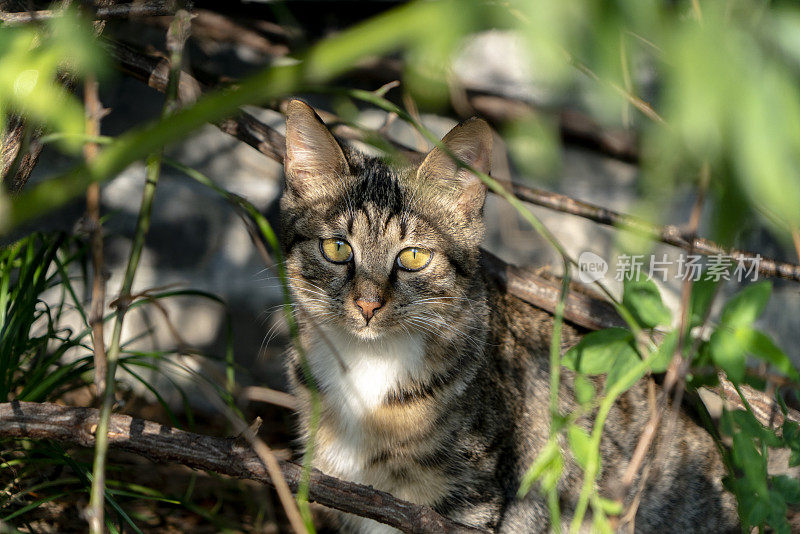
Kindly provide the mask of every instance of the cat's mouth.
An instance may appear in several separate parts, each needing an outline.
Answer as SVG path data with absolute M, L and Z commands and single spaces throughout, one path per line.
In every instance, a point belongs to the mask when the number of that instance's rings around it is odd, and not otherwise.
M 363 318 L 359 317 L 355 319 L 356 325 L 351 330 L 354 336 L 363 340 L 377 340 L 387 333 L 389 329 L 383 320 L 374 317 L 370 320 L 366 322 Z
M 360 317 L 354 317 L 354 321 L 350 323 L 350 330 L 353 336 L 359 339 L 367 341 L 374 341 L 393 334 L 401 328 L 398 323 L 387 316 L 373 317 L 368 321 Z
M 384 334 L 377 329 L 367 325 L 353 333 L 358 337 L 363 340 L 367 340 L 372 341 L 377 340 Z

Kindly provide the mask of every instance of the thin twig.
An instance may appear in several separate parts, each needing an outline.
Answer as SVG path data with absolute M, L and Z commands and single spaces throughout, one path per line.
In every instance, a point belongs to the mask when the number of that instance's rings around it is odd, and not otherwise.
M 92 257 L 93 277 L 91 305 L 89 317 L 89 323 L 92 329 L 92 340 L 94 356 L 94 375 L 95 393 L 99 399 L 105 392 L 106 357 L 104 339 L 104 325 L 105 295 L 106 283 L 104 271 L 103 242 L 103 231 L 100 219 L 100 191 L 99 184 L 93 183 L 87 190 L 87 206 L 86 219 L 90 233 Z M 84 98 L 86 113 L 86 129 L 87 135 L 94 136 L 100 135 L 99 123 L 103 111 L 98 94 L 98 84 L 95 76 L 88 76 L 84 85 Z M 98 144 L 89 142 L 84 145 L 84 156 L 87 162 L 91 161 L 96 155 L 98 151 Z
M 514 195 L 527 202 L 584 218 L 598 223 L 631 231 L 679 248 L 708 256 L 721 255 L 746 262 L 755 261 L 759 273 L 764 276 L 800 281 L 800 265 L 775 260 L 756 253 L 735 249 L 727 249 L 716 243 L 700 237 L 692 237 L 683 229 L 674 225 L 658 226 L 638 218 L 589 203 L 574 199 L 565 195 L 554 193 L 513 183 Z
M 152 0 L 145 3 L 136 2 L 98 7 L 87 14 L 95 20 L 104 20 L 124 18 L 162 16 L 174 13 L 173 1 Z M 0 22 L 6 25 L 31 23 L 43 21 L 58 17 L 63 14 L 63 10 L 59 9 L 17 12 L 0 12 Z
M 689 330 L 690 303 L 693 283 L 690 277 L 685 277 L 683 284 L 681 298 L 681 311 L 677 345 L 670 365 L 668 369 L 657 405 L 642 433 L 626 470 L 622 478 L 622 494 L 626 495 L 635 480 L 655 438 L 665 411 L 668 406 L 668 400 L 672 389 L 676 388 L 675 397 L 673 401 L 673 416 L 669 423 L 674 424 L 682 402 L 684 378 L 692 360 L 683 356 L 684 342 Z M 700 182 L 696 199 L 691 212 L 688 227 L 690 243 L 694 243 L 699 224 L 706 192 L 710 179 L 710 170 L 706 162 L 700 171 Z M 642 473 L 639 482 L 639 493 L 645 490 L 646 474 Z M 626 515 L 632 522 L 637 512 L 633 507 Z M 638 506 L 639 501 L 638 494 L 630 506 L 634 507 Z M 693 254 L 693 247 L 690 247 L 689 254 Z
M 253 51 L 275 58 L 289 54 L 290 48 L 284 39 L 278 38 L 278 42 L 266 37 L 263 32 L 258 31 L 223 14 L 205 9 L 198 9 L 193 12 L 196 16 L 192 24 L 192 32 L 193 42 L 208 40 L 217 46 L 221 43 L 234 43 L 248 48 Z
M 262 402 L 286 408 L 290 410 L 296 410 L 300 407 L 297 398 L 291 394 L 261 386 L 249 386 L 242 389 L 238 396 L 243 399 L 250 401 Z
M 146 235 L 149 229 L 153 200 L 160 173 L 161 161 L 161 153 L 155 153 L 148 158 L 146 180 L 136 228 L 122 285 L 117 302 L 117 306 L 110 345 L 107 353 L 106 386 L 103 393 L 100 417 L 97 426 L 97 434 L 89 508 L 90 530 L 91 534 L 102 534 L 105 487 L 105 467 L 107 454 L 109 421 L 115 397 L 115 377 L 117 364 L 121 349 L 121 338 L 123 321 L 131 301 L 131 291 Z M 171 68 L 163 113 L 164 117 L 173 112 L 178 96 L 178 84 L 177 79 L 181 70 L 182 53 L 185 42 L 189 35 L 191 15 L 186 11 L 180 9 L 175 15 L 173 22 L 167 33 L 167 46 L 170 53 Z
M 254 451 L 239 440 L 232 438 L 221 438 L 187 432 L 157 423 L 114 413 L 110 418 L 107 435 L 109 445 L 115 449 L 136 453 L 156 462 L 178 463 L 189 467 L 269 484 L 273 482 L 266 467 Z M 407 532 L 424 533 L 453 533 L 474 534 L 487 531 L 460 524 L 436 513 L 430 508 L 400 500 L 385 492 L 366 486 L 333 478 L 313 469 L 311 473 L 309 488 L 309 499 L 327 507 L 369 518 Z M 95 445 L 99 413 L 97 409 L 69 407 L 48 403 L 12 402 L 0 404 L 0 438 L 50 439 L 65 444 L 90 448 Z M 278 460 L 281 473 L 292 491 L 297 491 L 300 484 L 302 467 L 292 462 Z
M 600 77 L 585 64 L 573 56 L 568 54 L 569 62 L 581 72 L 596 81 L 611 88 L 646 116 L 655 122 L 663 126 L 667 125 L 666 121 L 653 109 L 651 105 L 634 94 L 631 93 L 624 88 L 613 82 L 604 79 Z
M 98 399 L 104 399 L 106 390 L 107 359 L 104 338 L 104 317 L 106 285 L 105 281 L 103 251 L 103 231 L 100 219 L 100 188 L 98 183 L 92 183 L 87 190 L 87 203 L 86 219 L 89 226 L 91 244 L 93 275 L 92 294 L 89 321 L 92 332 L 92 344 L 94 356 L 94 379 L 95 391 Z M 100 134 L 99 122 L 102 111 L 102 106 L 99 100 L 97 79 L 90 74 L 85 81 L 84 91 L 85 95 L 86 123 L 87 135 L 96 136 Z M 101 499 L 99 506 L 90 506 L 87 513 L 91 532 L 103 533 L 104 512 Z M 98 154 L 98 144 L 89 142 L 84 145 L 84 156 L 88 163 Z M 104 488 L 104 473 L 95 473 L 101 493 Z
M 280 464 L 269 446 L 257 436 L 257 431 L 261 424 L 260 417 L 253 425 L 247 426 L 243 420 L 234 413 L 230 406 L 224 404 L 219 397 L 210 392 L 209 398 L 224 415 L 233 426 L 234 431 L 239 437 L 243 437 L 250 445 L 267 470 L 272 485 L 275 489 L 292 528 L 296 534 L 307 534 L 308 530 L 303 520 L 297 503 L 292 495 L 292 491 L 281 469 Z
M 43 146 L 38 140 L 43 132 L 42 128 L 34 128 L 29 132 L 30 126 L 27 121 L 16 115 L 12 115 L 7 122 L 7 127 L 3 136 L 0 140 L 0 179 L 8 192 L 15 194 L 19 192 L 27 182 L 40 156 Z
M 800 261 L 800 228 L 794 228 L 792 231 L 793 245 L 794 243 L 795 250 L 798 256 L 798 260 Z

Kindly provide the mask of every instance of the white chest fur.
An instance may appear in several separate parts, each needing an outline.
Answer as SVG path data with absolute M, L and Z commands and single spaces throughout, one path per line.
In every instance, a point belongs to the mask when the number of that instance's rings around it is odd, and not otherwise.
M 308 353 L 308 360 L 324 396 L 327 407 L 335 412 L 339 421 L 338 430 L 329 443 L 318 451 L 331 473 L 355 481 L 374 484 L 380 484 L 364 471 L 365 461 L 373 452 L 375 441 L 364 426 L 365 418 L 381 406 L 387 395 L 401 384 L 410 380 L 420 380 L 424 371 L 424 340 L 419 336 L 406 334 L 373 340 L 362 340 L 346 334 L 326 330 L 318 334 Z
M 419 379 L 424 369 L 424 341 L 420 336 L 405 334 L 386 337 L 375 340 L 363 340 L 344 333 L 326 330 L 320 332 L 311 347 L 308 357 L 313 373 L 332 405 L 348 418 L 360 419 L 380 406 L 389 392 L 397 389 L 398 385 L 409 380 Z

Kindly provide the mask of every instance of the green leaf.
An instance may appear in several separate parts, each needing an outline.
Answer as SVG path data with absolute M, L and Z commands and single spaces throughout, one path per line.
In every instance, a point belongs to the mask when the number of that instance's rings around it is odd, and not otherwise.
M 776 534 L 790 534 L 791 531 L 786 520 L 787 508 L 786 501 L 782 493 L 771 489 L 768 494 L 768 506 L 767 523 Z
M 770 297 L 772 287 L 770 281 L 763 281 L 750 285 L 738 293 L 725 304 L 719 324 L 731 327 L 746 326 L 750 326 L 763 312 Z
M 786 445 L 791 451 L 789 462 L 789 466 L 792 467 L 800 465 L 800 425 L 790 420 L 786 419 L 782 426 L 782 436 Z
M 630 350 L 625 350 L 620 352 L 608 374 L 605 386 L 607 392 L 612 386 L 616 386 L 620 391 L 624 391 L 628 389 L 642 377 L 645 371 L 628 375 L 629 370 L 640 362 L 640 358 L 634 349 L 631 346 Z M 627 382 L 621 382 L 627 377 Z
M 771 430 L 763 426 L 749 411 L 743 410 L 736 410 L 729 412 L 731 420 L 739 427 L 739 431 L 754 439 L 758 439 L 771 447 L 779 447 L 783 446 L 782 440 Z
M 741 341 L 737 336 L 735 331 L 731 331 L 721 327 L 714 331 L 709 340 L 708 347 L 713 363 L 724 370 L 730 380 L 736 382 L 740 382 L 744 379 L 746 361 L 745 354 L 745 348 Z
M 617 360 L 631 354 L 636 358 L 636 352 L 634 348 L 634 338 L 630 331 L 620 328 L 610 328 L 590 333 L 583 338 L 578 344 L 567 352 L 562 359 L 562 364 L 568 368 L 584 374 L 593 375 L 608 373 Z
M 691 326 L 698 326 L 703 324 L 713 300 L 714 295 L 719 282 L 710 277 L 693 282 L 691 291 L 690 302 L 690 322 Z
M 744 506 L 745 512 L 745 520 L 749 526 L 757 526 L 762 524 L 766 519 L 769 512 L 769 505 L 764 499 L 760 499 L 757 495 L 741 495 L 740 503 L 747 503 L 747 506 Z
M 800 503 L 800 480 L 784 475 L 777 475 L 772 478 L 772 483 L 773 489 L 781 494 L 785 502 L 793 504 Z
M 569 426 L 567 433 L 570 447 L 576 460 L 581 467 L 586 468 L 590 455 L 599 453 L 597 451 L 593 451 L 590 437 L 587 432 L 575 424 Z
M 582 405 L 586 405 L 592 402 L 596 394 L 595 386 L 587 377 L 581 374 L 575 375 L 574 384 L 575 395 L 578 402 Z
M 609 522 L 607 518 L 598 513 L 592 517 L 592 531 L 598 534 L 613 534 L 614 531 Z
M 671 320 L 671 314 L 668 308 L 663 304 L 657 287 L 652 280 L 644 278 L 637 280 L 625 280 L 622 305 L 629 310 L 640 325 L 647 328 L 669 324 Z
M 651 363 L 651 371 L 655 373 L 665 372 L 671 362 L 677 348 L 678 334 L 678 330 L 671 332 L 666 336 L 663 339 L 657 349 L 658 354 L 654 358 Z
M 757 449 L 752 438 L 746 434 L 741 432 L 734 432 L 732 437 L 733 439 L 733 458 L 736 465 L 743 470 L 746 479 L 753 487 L 759 495 L 766 495 L 767 488 L 766 475 L 767 477 L 766 462 Z
M 621 514 L 623 510 L 623 505 L 621 502 L 609 499 L 602 497 L 598 497 L 598 501 L 602 509 L 606 514 L 615 516 Z
M 560 477 L 561 471 L 563 467 L 563 459 L 556 439 L 551 439 L 542 449 L 528 470 L 523 477 L 517 495 L 518 499 L 524 497 L 530 490 L 534 482 L 546 476 L 550 472 L 558 472 L 556 480 Z
M 785 353 L 773 342 L 771 338 L 759 330 L 739 328 L 742 332 L 742 336 L 747 335 L 747 351 L 771 364 L 777 369 L 794 380 L 800 381 L 800 374 Z

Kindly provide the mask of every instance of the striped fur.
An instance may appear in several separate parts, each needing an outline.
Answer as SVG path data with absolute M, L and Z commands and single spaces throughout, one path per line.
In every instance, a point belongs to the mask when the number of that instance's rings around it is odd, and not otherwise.
M 420 166 L 394 166 L 342 149 L 309 107 L 294 100 L 288 107 L 286 189 L 281 201 L 282 237 L 304 355 L 292 349 L 288 363 L 290 382 L 301 403 L 300 426 L 304 441 L 311 437 L 311 383 L 318 389 L 321 411 L 314 443 L 314 466 L 334 476 L 374 486 L 468 524 L 506 532 L 546 532 L 550 519 L 543 499 L 534 491 L 521 501 L 515 497 L 521 478 L 548 438 L 549 346 L 553 317 L 510 296 L 482 275 L 479 245 L 483 234 L 482 207 L 485 190 L 475 176 L 455 166 L 445 153 L 436 148 Z M 721 488 L 722 467 L 711 438 L 682 414 L 672 438 L 652 470 L 634 523 L 638 532 L 737 531 L 733 499 Z M 644 386 L 637 385 L 612 409 L 603 441 L 602 487 L 611 496 L 648 419 Z M 442 142 L 459 158 L 487 173 L 492 134 L 484 122 L 473 120 L 456 127 Z M 395 261 L 400 250 L 413 245 L 434 251 L 430 265 L 417 272 L 403 271 Z M 580 488 L 580 469 L 568 462 L 561 485 L 563 513 L 568 519 Z M 319 243 L 322 238 L 344 239 L 352 246 L 353 260 L 342 265 L 323 258 Z M 343 530 L 355 532 L 387 532 L 386 527 L 354 517 L 342 517 Z M 354 301 L 368 296 L 384 303 L 367 322 Z M 561 411 L 566 414 L 574 409 L 570 373 L 565 373 Z M 565 347 L 576 342 L 582 333 L 565 325 Z

